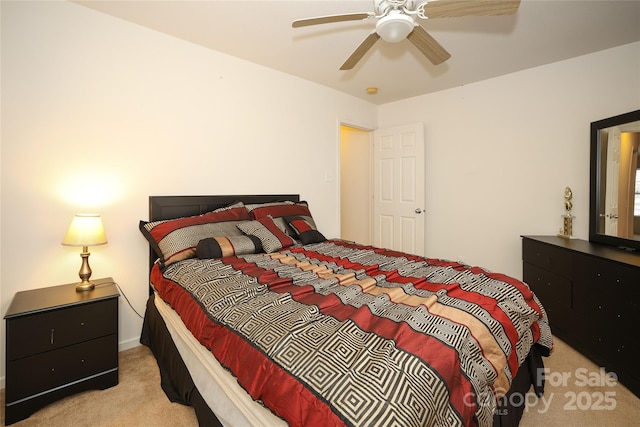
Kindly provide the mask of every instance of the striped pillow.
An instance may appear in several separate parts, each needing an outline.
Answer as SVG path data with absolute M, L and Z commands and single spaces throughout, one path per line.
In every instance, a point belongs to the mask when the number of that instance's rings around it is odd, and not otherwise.
M 221 208 L 201 215 L 168 220 L 150 222 L 140 221 L 139 228 L 158 256 L 161 269 L 175 262 L 196 256 L 196 249 L 198 242 L 208 237 L 242 235 L 237 229 L 237 225 L 250 219 L 244 205 L 235 205 L 231 207 Z
M 208 238 L 201 240 L 196 247 L 196 254 L 199 259 L 204 259 L 219 258 L 236 255 L 259 253 L 263 251 L 261 242 L 257 237 L 245 235 L 239 236 L 224 236 Z
M 268 216 L 255 220 L 242 223 L 237 226 L 241 231 L 248 235 L 257 237 L 261 242 L 263 249 L 267 254 L 292 245 L 295 243 L 292 238 L 288 236 L 277 226 L 272 217 Z

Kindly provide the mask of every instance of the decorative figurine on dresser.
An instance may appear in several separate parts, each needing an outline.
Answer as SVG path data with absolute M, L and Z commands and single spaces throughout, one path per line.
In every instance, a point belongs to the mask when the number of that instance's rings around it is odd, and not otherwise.
M 77 283 L 24 291 L 16 293 L 5 316 L 6 326 L 6 363 L 5 426 L 26 418 L 39 409 L 55 401 L 72 394 L 93 389 L 105 389 L 118 384 L 118 288 L 111 277 L 92 281 L 94 289 L 87 291 L 76 291 Z
M 563 223 L 561 228 L 558 234 L 559 237 L 567 238 L 571 238 L 573 230 L 573 219 L 574 217 L 571 213 L 573 205 L 572 199 L 573 195 L 571 188 L 567 186 L 564 191 L 564 202 L 565 212 L 562 216 Z

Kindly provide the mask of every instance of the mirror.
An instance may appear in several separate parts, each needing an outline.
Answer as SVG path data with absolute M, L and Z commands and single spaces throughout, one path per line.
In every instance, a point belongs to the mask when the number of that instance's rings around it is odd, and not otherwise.
M 616 246 L 629 250 L 640 250 L 640 156 L 639 152 L 640 138 L 640 110 L 624 114 L 591 123 L 590 207 L 589 240 L 595 242 Z

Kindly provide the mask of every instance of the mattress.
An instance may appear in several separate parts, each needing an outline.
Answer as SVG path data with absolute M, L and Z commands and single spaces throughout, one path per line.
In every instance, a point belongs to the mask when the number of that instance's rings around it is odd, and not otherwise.
M 154 300 L 155 306 L 163 319 L 175 345 L 191 375 L 193 381 L 202 397 L 221 423 L 225 426 L 250 426 L 279 427 L 288 425 L 263 406 L 253 400 L 249 394 L 239 385 L 236 379 L 229 371 L 222 367 L 210 351 L 198 342 L 185 326 L 176 312 L 156 294 Z

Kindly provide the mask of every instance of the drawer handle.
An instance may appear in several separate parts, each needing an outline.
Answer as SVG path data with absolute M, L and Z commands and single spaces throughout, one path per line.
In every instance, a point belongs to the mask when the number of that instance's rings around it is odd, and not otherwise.
M 53 345 L 54 343 L 54 330 L 52 327 L 50 337 L 50 344 Z

